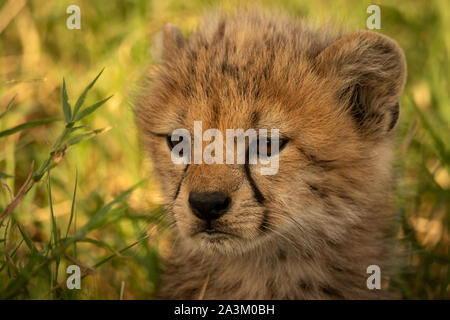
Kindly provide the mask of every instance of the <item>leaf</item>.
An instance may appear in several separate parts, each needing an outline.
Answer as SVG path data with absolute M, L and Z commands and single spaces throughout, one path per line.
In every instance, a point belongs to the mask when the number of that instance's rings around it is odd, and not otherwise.
M 135 185 L 124 191 L 112 201 L 107 204 L 99 210 L 92 215 L 92 216 L 83 228 L 88 232 L 97 228 L 101 226 L 108 213 L 115 205 L 123 202 L 136 188 L 142 184 L 142 182 Z
M 98 102 L 84 109 L 75 117 L 74 121 L 78 121 L 87 116 L 96 110 L 106 102 L 113 96 L 111 95 L 105 99 Z
M 16 219 L 16 223 L 19 230 L 21 234 L 23 239 L 25 242 L 27 246 L 32 252 L 37 253 L 38 251 L 38 250 L 34 244 L 29 236 L 18 221 Z
M 53 146 L 54 149 L 58 148 L 62 143 L 70 137 L 70 134 L 78 130 L 87 127 L 83 125 L 84 126 L 80 126 L 68 128 L 66 127 L 63 132 L 60 136 L 55 142 Z
M 16 96 L 14 96 L 9 102 L 5 109 L 1 114 L 0 112 L 0 120 L 3 116 L 7 115 L 6 114 L 11 108 L 15 100 Z
M 53 203 L 51 189 L 51 181 L 50 170 L 48 170 L 48 186 L 49 204 L 51 216 L 52 226 L 52 230 L 54 245 L 57 246 L 59 242 L 57 228 L 56 219 L 54 213 L 53 207 Z
M 139 243 L 145 240 L 150 236 L 148 235 L 138 240 L 122 249 L 117 252 L 120 254 L 121 254 L 133 247 Z M 93 268 L 97 268 L 108 261 L 118 255 L 115 253 L 113 253 L 113 254 L 101 260 L 94 265 Z
M 55 248 L 59 243 L 59 234 L 54 213 L 53 206 L 53 202 L 51 190 L 51 181 L 50 168 L 48 171 L 48 185 L 49 203 L 51 215 L 52 226 L 52 230 L 54 246 Z M 53 280 L 55 282 L 57 282 L 58 277 L 58 273 L 60 261 L 60 257 L 58 255 L 55 260 L 55 272 Z M 51 238 L 50 241 L 51 243 Z
M 114 251 L 114 253 L 104 258 L 98 262 L 92 267 L 87 267 L 90 269 L 82 273 L 82 278 L 83 278 L 92 273 L 97 268 L 109 261 L 115 257 L 120 255 L 126 251 L 140 243 L 149 238 L 149 235 L 146 236 L 123 248 L 118 251 Z M 57 289 L 62 287 L 66 282 L 64 281 L 57 285 L 52 288 L 51 291 L 53 291 Z M 1 295 L 0 298 L 4 298 Z M 65 256 L 69 259 L 70 257 Z M 91 242 L 93 241 L 89 241 L 87 242 Z
M 48 118 L 29 122 L 21 124 L 9 129 L 2 131 L 0 131 L 0 138 L 11 135 L 20 131 L 32 128 L 38 126 L 57 121 L 61 120 L 58 118 L 54 117 L 52 118 Z
M 72 119 L 71 108 L 71 107 L 68 101 L 68 97 L 66 87 L 65 80 L 63 77 L 62 99 L 62 104 L 63 102 L 62 108 L 63 106 L 64 119 L 66 123 L 66 124 L 70 123 Z
M 3 179 L 8 178 L 12 178 L 15 176 L 9 175 L 5 173 L 0 172 L 0 178 L 5 178 Z
M 86 133 L 79 134 L 71 137 L 68 139 L 67 140 L 67 145 L 70 146 L 80 143 L 82 141 L 87 140 L 103 132 L 109 131 L 111 127 L 105 127 L 107 128 L 98 129 L 90 131 Z
M 117 251 L 105 242 L 95 239 L 86 237 L 79 240 L 78 242 L 83 242 L 90 243 L 102 248 L 107 249 L 107 250 L 112 252 L 113 253 L 118 254 L 118 251 Z
M 85 100 L 86 96 L 89 91 L 93 86 L 102 73 L 103 73 L 104 69 L 103 68 L 100 72 L 91 83 L 87 86 L 78 99 L 75 104 L 72 117 L 75 118 L 78 112 L 82 106 Z

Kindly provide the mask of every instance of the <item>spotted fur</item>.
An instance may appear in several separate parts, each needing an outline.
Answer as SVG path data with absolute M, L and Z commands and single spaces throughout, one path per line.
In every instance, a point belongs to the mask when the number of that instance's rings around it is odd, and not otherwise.
M 169 219 L 173 222 L 175 239 L 171 253 L 165 262 L 161 298 L 197 299 L 207 278 L 204 299 L 341 299 L 389 297 L 388 280 L 392 273 L 392 242 L 389 237 L 393 221 L 390 196 L 392 185 L 391 163 L 393 130 L 398 117 L 399 103 L 406 77 L 406 64 L 402 51 L 394 41 L 378 33 L 367 31 L 344 34 L 325 28 L 315 28 L 284 15 L 272 15 L 253 10 L 241 10 L 229 15 L 211 13 L 198 30 L 186 39 L 176 26 L 166 26 L 162 32 L 163 46 L 159 64 L 148 73 L 148 81 L 137 104 L 136 115 L 144 146 L 149 152 L 156 174 L 161 182 Z M 177 165 L 172 163 L 165 136 L 180 127 L 193 131 L 193 122 L 203 121 L 203 129 L 216 128 L 224 132 L 228 128 L 278 128 L 282 136 L 289 140 L 280 154 L 279 172 L 275 175 L 260 175 L 257 165 Z M 213 227 L 227 234 L 212 237 L 200 232 L 205 224 L 192 213 L 188 203 L 188 194 L 192 192 L 226 192 L 232 199 L 231 210 L 213 223 Z M 368 265 L 380 265 L 383 280 L 381 290 L 369 290 L 366 285 Z

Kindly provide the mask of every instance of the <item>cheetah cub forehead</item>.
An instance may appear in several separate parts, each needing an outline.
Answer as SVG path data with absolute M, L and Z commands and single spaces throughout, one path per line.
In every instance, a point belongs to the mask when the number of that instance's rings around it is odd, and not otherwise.
M 173 220 L 176 231 L 186 245 L 200 252 L 231 255 L 254 250 L 264 244 L 267 251 L 283 242 L 290 243 L 298 250 L 311 250 L 327 243 L 334 244 L 348 240 L 350 230 L 361 230 L 355 227 L 368 221 L 375 223 L 381 219 L 374 209 L 383 211 L 389 205 L 386 199 L 390 184 L 391 136 L 399 115 L 399 102 L 406 76 L 405 60 L 402 51 L 394 41 L 378 33 L 363 31 L 347 34 L 337 34 L 327 29 L 313 28 L 306 23 L 288 18 L 245 11 L 228 16 L 222 15 L 204 23 L 203 27 L 186 38 L 176 26 L 167 25 L 162 32 L 162 51 L 158 65 L 149 73 L 149 80 L 138 103 L 136 113 L 142 137 L 162 186 L 169 218 Z M 228 155 L 227 130 L 239 130 L 245 133 L 254 130 L 254 135 L 244 136 L 244 162 L 208 161 L 202 157 L 203 153 Z M 260 159 L 251 164 L 248 154 L 253 136 L 256 145 L 266 148 L 265 161 L 277 160 L 276 174 L 262 175 Z M 181 142 L 186 146 L 181 155 L 185 161 L 174 161 L 173 152 Z M 178 128 L 188 135 L 174 139 L 174 133 Z M 208 129 L 214 129 L 222 134 L 207 135 Z M 200 152 L 201 161 L 195 161 L 195 152 Z M 233 145 L 231 149 L 239 155 L 239 147 Z M 276 133 L 277 140 L 269 139 Z M 262 131 L 268 136 L 262 140 Z

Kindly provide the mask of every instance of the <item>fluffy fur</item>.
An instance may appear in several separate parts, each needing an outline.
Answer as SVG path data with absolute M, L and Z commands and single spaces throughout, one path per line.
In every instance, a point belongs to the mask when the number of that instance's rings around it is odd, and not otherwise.
M 255 11 L 243 10 L 227 16 L 211 14 L 199 30 L 186 39 L 175 26 L 166 26 L 163 32 L 163 49 L 160 63 L 149 75 L 149 80 L 137 104 L 136 114 L 143 141 L 153 161 L 156 174 L 161 181 L 169 218 L 173 222 L 176 239 L 172 251 L 165 264 L 161 298 L 196 299 L 205 285 L 204 299 L 325 299 L 388 298 L 388 278 L 391 273 L 392 244 L 387 236 L 392 225 L 392 216 L 389 195 L 392 187 L 391 166 L 393 129 L 398 118 L 399 102 L 406 76 L 404 53 L 394 41 L 378 33 L 367 31 L 339 35 L 325 28 L 317 29 L 283 15 L 268 15 Z M 216 128 L 224 132 L 228 128 L 277 128 L 288 143 L 279 155 L 279 172 L 275 175 L 259 175 L 258 165 L 177 165 L 172 163 L 165 137 L 178 128 L 186 128 L 192 132 L 194 121 L 203 121 L 203 129 Z M 212 225 L 223 234 L 209 235 L 202 231 L 206 225 L 191 212 L 188 201 L 189 192 L 221 192 L 231 196 L 232 202 L 230 210 Z M 369 290 L 366 285 L 368 265 L 381 266 L 382 290 Z

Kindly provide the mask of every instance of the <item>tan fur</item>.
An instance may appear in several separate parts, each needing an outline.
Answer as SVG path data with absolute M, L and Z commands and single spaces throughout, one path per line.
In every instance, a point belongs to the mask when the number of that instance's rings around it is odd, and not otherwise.
M 392 129 L 398 117 L 398 105 L 405 81 L 406 67 L 403 53 L 395 42 L 378 33 L 363 31 L 347 35 L 337 34 L 327 29 L 316 29 L 283 15 L 272 16 L 255 11 L 242 10 L 230 16 L 215 15 L 186 40 L 175 26 L 166 26 L 163 35 L 163 52 L 160 64 L 149 76 L 149 82 L 139 100 L 136 113 L 145 148 L 149 150 L 157 175 L 161 181 L 169 218 L 173 221 L 176 238 L 171 255 L 166 261 L 161 292 L 161 298 L 197 299 L 205 280 L 210 277 L 203 296 L 207 299 L 304 299 L 379 298 L 388 297 L 388 278 L 391 273 L 392 244 L 388 237 L 392 222 L 389 194 L 391 190 Z M 260 175 L 256 165 L 250 165 L 248 174 L 243 165 L 174 165 L 164 136 L 179 128 L 193 129 L 193 123 L 198 120 L 203 121 L 203 129 L 216 128 L 224 132 L 228 128 L 276 128 L 290 140 L 280 155 L 279 173 L 275 175 Z M 223 216 L 214 222 L 214 227 L 234 236 L 211 237 L 197 233 L 203 226 L 203 222 L 191 213 L 187 198 L 191 191 L 201 192 L 218 191 L 231 195 L 233 207 Z M 369 290 L 366 286 L 366 268 L 373 264 L 380 266 L 383 278 L 382 290 Z M 255 187 L 265 199 L 258 202 Z

